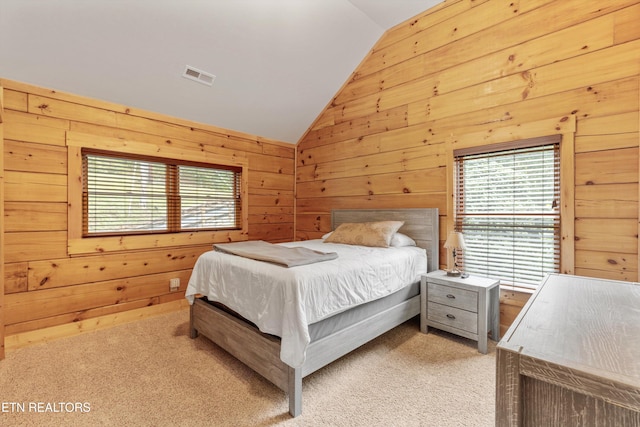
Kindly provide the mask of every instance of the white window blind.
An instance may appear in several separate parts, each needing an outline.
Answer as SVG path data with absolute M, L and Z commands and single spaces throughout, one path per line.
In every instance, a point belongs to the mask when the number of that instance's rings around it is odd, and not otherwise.
M 502 284 L 508 284 L 519 287 L 535 288 L 546 274 L 559 271 L 560 259 L 560 192 L 559 171 L 560 165 L 559 148 L 560 136 L 485 147 L 490 152 L 458 151 L 454 152 L 456 167 L 456 207 L 455 228 L 464 234 L 466 246 L 462 261 L 465 271 L 500 279 Z
M 193 229 L 212 228 L 220 229 L 239 228 L 240 214 L 240 196 L 239 173 L 232 170 L 226 170 L 187 166 L 179 166 L 179 191 L 181 203 L 181 230 Z
M 83 236 L 117 235 L 170 232 L 197 230 L 241 229 L 241 202 L 240 197 L 241 169 L 219 165 L 193 165 L 166 159 L 128 157 L 110 153 L 83 151 Z

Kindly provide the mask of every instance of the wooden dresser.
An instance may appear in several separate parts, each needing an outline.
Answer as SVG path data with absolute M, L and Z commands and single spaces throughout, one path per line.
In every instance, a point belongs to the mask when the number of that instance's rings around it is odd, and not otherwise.
M 636 283 L 596 279 L 567 275 L 553 274 L 548 276 L 520 313 L 497 347 L 496 408 L 496 426 L 640 426 L 640 285 Z

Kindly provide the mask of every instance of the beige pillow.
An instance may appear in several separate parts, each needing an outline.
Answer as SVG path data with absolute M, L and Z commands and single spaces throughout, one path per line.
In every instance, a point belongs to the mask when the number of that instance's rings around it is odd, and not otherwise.
M 404 223 L 403 221 L 381 221 L 379 222 L 351 223 L 344 223 L 339 225 L 324 242 L 329 243 L 337 243 L 376 247 L 389 247 L 392 238 L 395 233 Z

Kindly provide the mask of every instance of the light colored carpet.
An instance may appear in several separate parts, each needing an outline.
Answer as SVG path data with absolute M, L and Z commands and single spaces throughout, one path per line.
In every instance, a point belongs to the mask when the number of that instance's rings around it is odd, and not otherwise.
M 419 332 L 417 319 L 402 325 L 303 380 L 303 414 L 293 420 L 288 413 L 288 400 L 284 393 L 203 337 L 193 340 L 188 337 L 188 311 L 182 311 L 10 352 L 0 366 L 0 426 L 272 426 L 494 426 L 495 342 L 490 342 L 488 355 L 479 354 L 475 342 L 437 331 L 426 335 Z M 78 411 L 72 403 L 79 403 Z

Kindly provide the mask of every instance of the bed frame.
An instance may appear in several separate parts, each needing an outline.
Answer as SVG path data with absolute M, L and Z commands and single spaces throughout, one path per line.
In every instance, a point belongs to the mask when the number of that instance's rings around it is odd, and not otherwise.
M 294 418 L 302 413 L 302 378 L 323 367 L 420 313 L 420 294 L 412 298 L 323 338 L 311 342 L 308 347 L 305 362 L 302 367 L 293 368 L 280 360 L 280 338 L 262 333 L 253 325 L 201 299 L 196 299 L 190 310 L 190 335 L 192 339 L 202 334 L 274 384 L 289 395 L 289 412 Z M 390 220 L 401 220 L 406 222 L 399 231 L 413 238 L 419 246 L 427 250 L 429 272 L 438 269 L 439 261 L 439 225 L 437 208 L 424 209 L 342 210 L 332 210 L 332 229 L 345 222 L 360 222 Z

